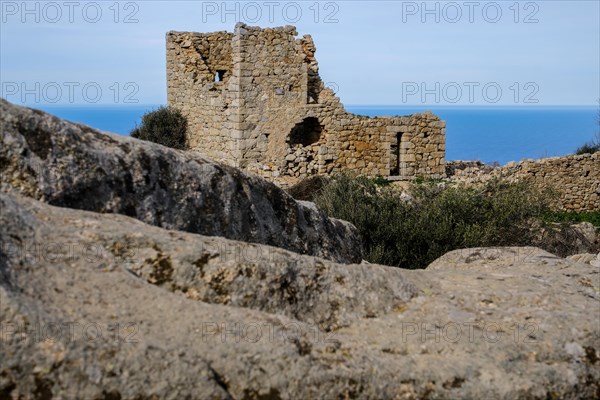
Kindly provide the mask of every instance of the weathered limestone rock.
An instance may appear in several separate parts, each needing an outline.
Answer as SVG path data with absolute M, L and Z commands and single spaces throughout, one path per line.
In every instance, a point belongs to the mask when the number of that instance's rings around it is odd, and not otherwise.
M 471 249 L 447 254 L 428 270 L 408 271 L 373 265 L 341 265 L 273 248 L 157 228 L 121 215 L 96 213 L 56 207 L 18 195 L 0 194 L 0 392 L 3 398 L 395 398 L 597 398 L 600 390 L 600 327 L 594 313 L 600 311 L 599 269 L 553 256 L 533 248 Z M 276 253 L 275 262 L 256 255 L 253 262 L 229 260 L 233 249 Z M 313 324 L 319 322 L 343 321 L 327 333 Z M 329 302 L 324 296 L 333 291 Z
M 585 240 L 592 243 L 596 243 L 600 242 L 600 235 L 593 224 L 588 222 L 582 222 L 572 225 L 573 229 L 574 229 L 583 236 Z
M 581 253 L 583 254 L 578 254 L 572 255 L 568 257 L 567 258 L 574 261 L 585 264 L 589 264 L 595 267 L 600 267 L 600 253 L 596 254 L 588 253 Z
M 358 265 L 344 266 L 319 258 L 304 256 L 275 247 L 233 241 L 218 237 L 196 236 L 172 231 L 165 241 L 165 231 L 115 214 L 79 213 L 61 208 L 43 207 L 42 203 L 23 197 L 14 197 L 0 193 L 0 204 L 7 215 L 4 220 L 8 226 L 20 217 L 21 208 L 26 208 L 33 217 L 43 221 L 44 226 L 54 227 L 44 240 L 18 243 L 11 247 L 5 242 L 4 251 L 35 262 L 37 257 L 57 258 L 70 261 L 69 252 L 83 254 L 85 258 L 95 260 L 101 255 L 108 254 L 108 260 L 118 264 L 105 268 L 112 269 L 119 265 L 132 274 L 146 281 L 194 300 L 255 309 L 284 315 L 316 325 L 327 331 L 348 325 L 352 320 L 380 315 L 404 304 L 417 294 L 417 289 L 405 280 L 400 269 L 391 269 L 375 265 L 368 267 Z M 53 241 L 51 234 L 57 237 L 68 236 L 74 231 L 82 233 L 71 243 L 72 249 L 63 241 Z
M 476 248 L 462 249 L 449 252 L 432 262 L 427 268 L 427 270 L 439 270 L 460 269 L 466 271 L 481 269 L 494 270 L 519 263 L 525 263 L 529 264 L 537 262 L 543 262 L 547 259 L 557 259 L 556 256 L 541 249 L 534 247 L 484 247 Z
M 352 226 L 325 218 L 312 203 L 296 202 L 273 185 L 191 154 L 100 132 L 1 101 L 0 194 L 0 398 L 122 398 L 257 398 L 476 398 L 567 399 L 600 397 L 600 273 L 599 267 L 557 257 L 535 248 L 466 249 L 448 253 L 423 270 L 409 271 L 370 264 L 343 265 L 297 252 L 319 254 L 335 259 L 353 259 L 358 239 Z M 249 243 L 219 238 L 217 234 L 255 242 Z M 296 253 L 262 244 L 258 241 L 294 249 Z M 180 230 L 209 233 L 204 236 Z
M 277 246 L 300 253 L 318 256 L 344 263 L 361 262 L 360 238 L 355 228 L 349 223 L 329 218 L 317 209 L 302 205 L 276 186 L 260 178 L 249 176 L 234 168 L 209 161 L 194 153 L 178 151 L 151 143 L 102 132 L 83 125 L 67 122 L 39 111 L 13 105 L 0 99 L 0 128 L 2 139 L 0 150 L 0 190 L 18 192 L 54 205 L 106 213 L 120 213 L 160 227 Z

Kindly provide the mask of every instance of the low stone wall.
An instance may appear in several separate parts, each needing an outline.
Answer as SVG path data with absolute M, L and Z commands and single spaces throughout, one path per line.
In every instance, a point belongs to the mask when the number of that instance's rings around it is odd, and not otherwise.
M 446 172 L 451 182 L 460 183 L 481 183 L 497 177 L 501 177 L 513 181 L 527 181 L 541 188 L 551 187 L 559 193 L 556 208 L 563 211 L 587 212 L 600 211 L 600 151 L 593 154 L 572 155 L 534 160 L 526 160 L 519 162 L 513 162 L 501 167 L 489 166 L 477 161 L 447 161 L 446 166 Z
M 356 115 L 346 112 L 340 104 L 339 113 L 333 112 L 326 107 L 313 107 L 310 115 L 315 115 L 318 121 L 323 121 L 321 138 L 313 143 L 283 146 L 287 154 L 278 162 L 254 164 L 259 168 L 249 170 L 268 178 L 273 176 L 269 171 L 279 171 L 280 174 L 302 179 L 315 174 L 324 175 L 350 171 L 369 176 L 396 176 L 407 179 L 416 176 L 443 177 L 444 171 L 445 137 L 444 138 L 445 122 L 429 112 L 400 117 L 369 117 Z

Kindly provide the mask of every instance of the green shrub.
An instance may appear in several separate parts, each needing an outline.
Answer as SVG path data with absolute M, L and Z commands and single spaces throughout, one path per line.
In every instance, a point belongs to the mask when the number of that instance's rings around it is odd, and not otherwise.
M 162 106 L 156 110 L 148 112 L 143 115 L 141 125 L 132 130 L 130 134 L 135 138 L 149 141 L 177 149 L 186 149 L 186 141 L 187 119 L 180 111 L 174 108 Z
M 592 140 L 584 144 L 578 148 L 576 150 L 576 154 L 594 153 L 600 151 L 600 131 L 598 131 L 595 136 L 595 139 Z M 600 111 L 599 109 L 598 116 L 598 120 L 597 120 L 599 127 L 600 125 Z
M 418 175 L 413 182 L 416 185 L 433 185 L 442 183 L 444 181 L 440 178 L 435 178 Z
M 451 250 L 468 247 L 529 245 L 535 240 L 536 232 L 532 228 L 532 222 L 548 212 L 551 194 L 542 193 L 523 183 L 507 183 L 493 180 L 482 187 L 445 187 L 441 184 L 432 182 L 413 186 L 412 200 L 406 201 L 390 190 L 378 187 L 368 178 L 340 175 L 335 177 L 324 187 L 316 198 L 316 203 L 331 216 L 349 221 L 357 227 L 362 236 L 366 259 L 370 262 L 407 268 L 423 268 L 440 256 Z
M 596 143 L 590 142 L 591 143 L 586 143 L 578 148 L 577 147 L 576 154 L 580 155 L 588 153 L 594 153 L 600 151 L 600 143 Z
M 372 179 L 373 183 L 379 186 L 388 186 L 392 183 L 389 180 L 381 176 L 377 176 L 377 177 Z

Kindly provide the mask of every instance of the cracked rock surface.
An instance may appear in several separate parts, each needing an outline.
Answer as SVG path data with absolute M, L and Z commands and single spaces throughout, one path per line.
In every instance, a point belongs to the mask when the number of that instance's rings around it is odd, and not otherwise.
M 160 229 L 121 215 L 95 213 L 51 206 L 19 195 L 1 194 L 0 319 L 2 326 L 0 396 L 6 398 L 234 398 L 598 398 L 600 375 L 600 272 L 597 267 L 563 259 L 533 248 L 472 249 L 449 253 L 426 270 L 410 271 L 370 264 L 344 265 L 267 246 Z M 246 251 L 253 259 L 235 258 Z
M 270 184 L 189 154 L 102 133 L 2 101 L 0 172 L 0 399 L 295 399 L 302 398 L 427 399 L 600 399 L 600 269 L 590 254 L 564 259 L 533 247 L 481 248 L 450 251 L 424 270 L 411 271 L 365 263 L 347 264 L 360 258 L 353 226 L 326 218 L 311 204 L 297 203 Z M 235 213 L 244 205 L 244 216 Z M 143 167 L 145 153 L 150 166 Z
M 133 217 L 147 223 L 165 228 L 276 246 L 300 253 L 317 256 L 344 263 L 359 263 L 362 257 L 361 240 L 355 227 L 349 223 L 328 217 L 319 210 L 296 201 L 282 189 L 261 178 L 247 175 L 237 169 L 210 161 L 192 152 L 179 151 L 152 143 L 96 130 L 86 126 L 65 121 L 40 111 L 13 105 L 0 98 L 0 188 L 4 191 L 14 191 L 54 205 L 103 213 L 117 213 Z

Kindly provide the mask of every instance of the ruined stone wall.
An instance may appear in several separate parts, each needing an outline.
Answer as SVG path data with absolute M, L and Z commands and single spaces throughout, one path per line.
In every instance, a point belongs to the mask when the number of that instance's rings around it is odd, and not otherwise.
M 217 32 L 208 34 L 188 32 L 168 32 L 167 37 L 167 92 L 168 104 L 181 110 L 188 118 L 188 146 L 198 150 L 210 158 L 226 161 L 232 159 L 232 152 L 235 147 L 231 134 L 237 128 L 231 120 L 232 111 L 235 111 L 235 94 L 232 76 L 233 69 L 231 41 L 233 34 L 225 32 Z M 215 83 L 215 77 L 221 73 L 221 81 Z
M 453 161 L 447 163 L 448 176 L 451 181 L 457 183 L 475 183 L 484 182 L 497 177 L 501 177 L 514 181 L 526 181 L 542 189 L 548 187 L 553 188 L 558 194 L 556 208 L 563 211 L 585 212 L 600 211 L 600 151 L 593 154 L 572 155 L 534 160 L 526 160 L 519 162 L 512 162 L 502 167 L 493 167 L 474 162 Z
M 241 158 L 241 166 L 246 167 L 260 160 L 275 159 L 285 157 L 285 148 L 288 135 L 295 122 L 303 112 L 303 108 L 307 102 L 307 72 L 306 55 L 303 50 L 303 39 L 296 40 L 296 31 L 294 27 L 272 28 L 263 29 L 245 26 L 236 26 L 234 47 L 241 60 L 240 101 L 243 106 L 240 128 L 243 132 Z
M 321 140 L 309 146 L 296 145 L 288 147 L 288 152 L 281 170 L 290 176 L 304 177 L 313 173 L 325 174 L 334 173 L 348 170 L 371 176 L 395 176 L 406 178 L 418 176 L 442 176 L 444 171 L 445 137 L 445 123 L 431 113 L 417 114 L 405 117 L 368 117 L 355 115 L 344 111 L 338 100 L 334 98 L 330 106 L 314 107 L 308 115 L 314 115 L 323 125 L 324 133 Z
M 442 176 L 444 172 L 445 138 L 445 123 L 430 113 L 399 117 L 366 117 L 348 113 L 333 92 L 324 86 L 319 76 L 315 45 L 309 34 L 297 39 L 296 29 L 291 26 L 264 29 L 237 24 L 233 35 L 222 32 L 212 34 L 172 33 L 168 35 L 168 60 L 169 104 L 182 108 L 192 120 L 189 144 L 192 148 L 220 161 L 224 161 L 269 178 L 284 176 L 300 178 L 315 174 L 328 174 L 348 170 L 371 176 L 394 176 L 409 178 L 420 176 Z M 210 74 L 202 75 L 203 79 L 191 82 L 185 73 L 193 73 L 196 65 L 214 73 L 217 64 L 228 70 L 224 85 L 217 87 L 209 82 Z M 213 40 L 229 41 L 229 45 L 211 46 Z M 219 61 L 220 55 L 204 54 L 218 50 L 227 57 Z M 201 96 L 202 101 L 192 97 Z M 191 83 L 194 89 L 187 88 Z M 176 93 L 181 90 L 184 96 Z M 199 109 L 208 105 L 208 109 Z

